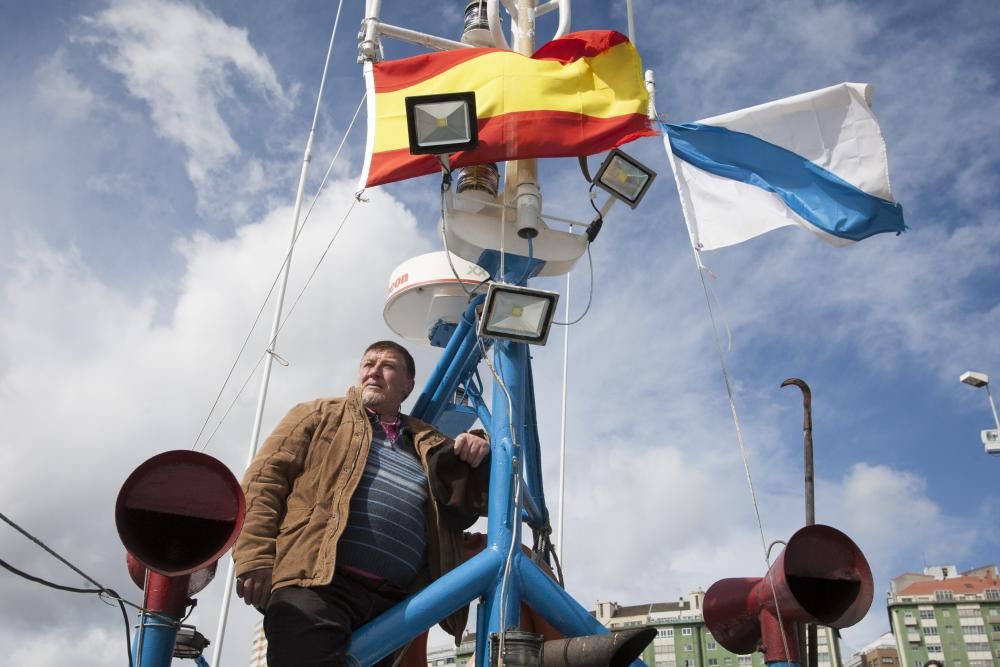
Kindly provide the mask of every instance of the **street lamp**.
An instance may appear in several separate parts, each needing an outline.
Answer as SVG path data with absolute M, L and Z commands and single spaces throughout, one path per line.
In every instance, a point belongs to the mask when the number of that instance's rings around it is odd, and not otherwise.
M 986 388 L 988 399 L 995 421 L 996 429 L 986 429 L 981 431 L 981 438 L 987 454 L 1000 454 L 1000 422 L 994 400 L 991 393 L 989 385 L 989 379 L 986 373 L 971 370 L 964 373 L 959 377 L 961 382 L 976 388 Z

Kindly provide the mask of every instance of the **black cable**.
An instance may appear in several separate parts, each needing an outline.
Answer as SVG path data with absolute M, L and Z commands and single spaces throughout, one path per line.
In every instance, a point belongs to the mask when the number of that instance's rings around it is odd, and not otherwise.
M 131 651 L 131 640 L 129 622 L 125 606 L 120 596 L 113 589 L 101 588 L 83 588 L 67 586 L 55 583 L 27 573 L 0 558 L 0 566 L 14 574 L 32 582 L 57 590 L 74 593 L 97 594 L 100 598 L 106 594 L 116 600 L 122 612 L 126 636 L 126 645 L 130 667 L 133 667 Z

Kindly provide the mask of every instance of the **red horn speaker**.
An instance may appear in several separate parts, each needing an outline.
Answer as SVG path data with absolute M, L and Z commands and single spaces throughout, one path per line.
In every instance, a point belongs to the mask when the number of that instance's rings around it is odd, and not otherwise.
M 872 604 L 874 587 L 870 568 L 862 552 L 847 535 L 829 526 L 815 525 L 802 528 L 793 535 L 764 578 L 734 578 L 720 580 L 710 587 L 704 598 L 704 617 L 711 634 L 728 650 L 739 655 L 761 650 L 767 662 L 799 662 L 795 623 L 817 623 L 838 629 L 854 625 L 864 617 Z
M 191 595 L 210 581 L 216 562 L 234 543 L 242 527 L 245 511 L 245 498 L 238 482 L 228 467 L 213 457 L 191 450 L 176 450 L 159 454 L 142 463 L 124 482 L 117 499 L 115 514 L 118 533 L 129 555 L 144 568 L 130 562 L 129 569 L 134 581 L 149 594 L 160 589 L 158 608 L 163 611 L 177 613 Z M 145 586 L 147 578 L 151 585 Z

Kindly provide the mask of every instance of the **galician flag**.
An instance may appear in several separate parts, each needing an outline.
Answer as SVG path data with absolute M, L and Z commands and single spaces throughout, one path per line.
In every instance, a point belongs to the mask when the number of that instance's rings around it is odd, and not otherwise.
M 883 232 L 901 232 L 905 229 L 901 206 L 895 202 L 890 189 L 885 145 L 871 107 L 872 88 L 869 84 L 846 83 L 691 123 L 678 125 L 663 124 L 665 146 L 674 171 L 691 242 L 697 250 L 710 250 L 736 244 L 785 225 L 799 225 L 835 246 L 845 245 Z
M 619 32 L 594 30 L 571 33 L 543 45 L 530 57 L 500 49 L 463 49 L 366 64 L 365 77 L 368 90 L 368 132 L 365 163 L 361 180 L 362 188 L 437 172 L 441 169 L 435 156 L 409 154 L 404 98 L 411 96 L 466 91 L 475 91 L 479 138 L 478 148 L 451 155 L 451 167 L 515 159 L 582 156 L 606 151 L 639 137 L 657 134 L 647 118 L 648 96 L 643 80 L 641 62 L 633 45 Z

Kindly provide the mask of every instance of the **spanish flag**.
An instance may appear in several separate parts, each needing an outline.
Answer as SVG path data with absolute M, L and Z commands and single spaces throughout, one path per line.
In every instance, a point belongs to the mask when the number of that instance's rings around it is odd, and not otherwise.
M 529 57 L 505 50 L 477 48 L 428 54 L 365 65 L 369 117 L 365 167 L 360 181 L 363 188 L 438 172 L 441 168 L 435 156 L 410 154 L 404 100 L 408 96 L 475 91 L 479 138 L 477 148 L 451 155 L 451 167 L 529 158 L 583 156 L 605 151 L 640 137 L 656 135 L 647 117 L 648 98 L 637 51 L 624 35 L 613 31 L 580 31 L 549 42 Z

